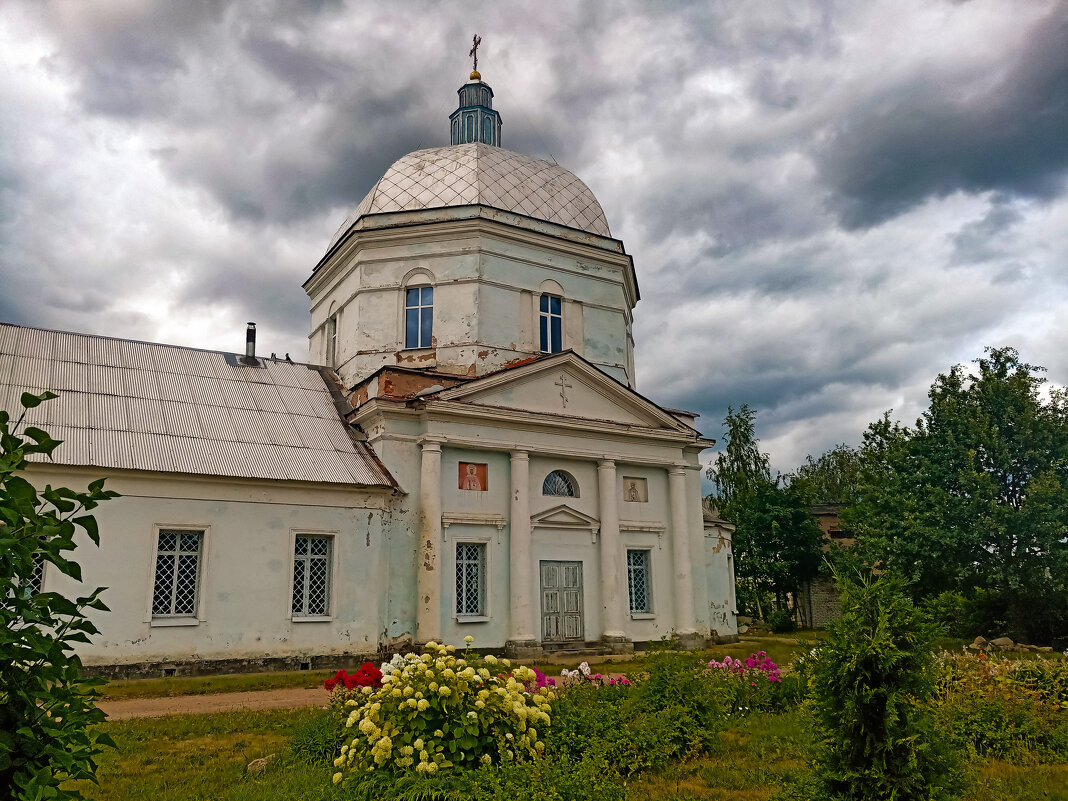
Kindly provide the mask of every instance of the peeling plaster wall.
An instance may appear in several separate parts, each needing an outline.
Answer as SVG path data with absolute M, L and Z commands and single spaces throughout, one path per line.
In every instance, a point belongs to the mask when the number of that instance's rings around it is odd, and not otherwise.
M 361 232 L 351 246 L 336 253 L 307 284 L 312 306 L 312 329 L 309 358 L 316 363 L 326 363 L 326 325 L 332 309 L 339 317 L 336 369 L 349 386 L 384 365 L 407 364 L 462 375 L 481 375 L 538 350 L 537 302 L 545 282 L 554 280 L 562 288 L 565 301 L 565 349 L 575 350 L 624 383 L 632 383 L 632 343 L 627 333 L 631 306 L 626 285 L 631 263 L 621 252 L 606 249 L 601 257 L 596 249 L 530 231 L 513 231 L 482 221 L 459 227 L 444 223 Z M 434 348 L 412 353 L 404 349 L 404 286 L 429 283 L 434 285 Z M 428 220 L 442 216 L 428 211 Z

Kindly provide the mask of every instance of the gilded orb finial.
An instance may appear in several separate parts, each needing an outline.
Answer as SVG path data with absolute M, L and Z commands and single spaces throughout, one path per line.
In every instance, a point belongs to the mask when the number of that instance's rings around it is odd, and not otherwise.
M 481 75 L 476 69 L 470 73 L 470 80 L 477 81 L 481 80 Z

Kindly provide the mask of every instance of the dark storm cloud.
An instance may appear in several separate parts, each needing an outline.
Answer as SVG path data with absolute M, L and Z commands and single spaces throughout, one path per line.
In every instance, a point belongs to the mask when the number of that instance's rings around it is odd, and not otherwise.
M 836 203 L 845 226 L 866 227 L 892 217 L 931 196 L 940 197 L 957 190 L 976 192 L 991 190 L 1017 195 L 1049 199 L 1062 190 L 1068 165 L 1068 14 L 1063 4 L 1054 6 L 1048 17 L 1035 24 L 1010 65 L 992 81 L 989 75 L 920 73 L 904 84 L 892 87 L 845 112 L 820 157 L 822 177 L 840 195 Z

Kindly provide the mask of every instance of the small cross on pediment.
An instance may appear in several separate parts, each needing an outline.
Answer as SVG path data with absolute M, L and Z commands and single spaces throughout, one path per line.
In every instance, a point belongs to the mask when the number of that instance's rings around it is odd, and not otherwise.
M 562 405 L 566 408 L 569 399 L 568 399 L 566 391 L 568 389 L 573 388 L 573 385 L 567 382 L 566 375 L 561 374 L 559 380 L 553 383 L 561 388 L 559 394 L 562 400 Z

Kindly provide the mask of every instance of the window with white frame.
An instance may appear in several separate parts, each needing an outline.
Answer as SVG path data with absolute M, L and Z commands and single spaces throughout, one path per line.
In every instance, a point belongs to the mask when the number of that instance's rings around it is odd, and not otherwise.
M 326 365 L 330 367 L 336 367 L 337 352 L 338 318 L 336 314 L 330 316 L 327 322 L 326 337 Z
M 158 534 L 156 563 L 152 607 L 152 614 L 156 617 L 192 617 L 196 615 L 198 601 L 204 531 L 191 529 L 159 529 Z
M 540 350 L 544 353 L 557 353 L 562 351 L 562 297 L 542 293 L 540 297 Z
M 405 348 L 432 348 L 433 336 L 433 304 L 434 288 L 430 286 L 408 287 L 405 294 Z
M 650 550 L 634 550 L 628 549 L 627 556 L 629 603 L 631 613 L 652 613 L 651 596 Z
M 486 543 L 457 543 L 456 548 L 456 616 L 461 617 L 481 617 L 486 615 Z
M 332 536 L 297 534 L 294 541 L 292 612 L 294 617 L 323 617 L 330 615 L 330 596 L 332 541 Z

